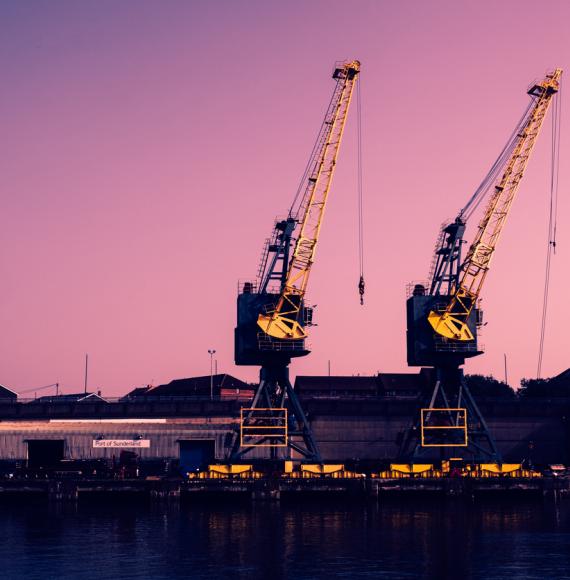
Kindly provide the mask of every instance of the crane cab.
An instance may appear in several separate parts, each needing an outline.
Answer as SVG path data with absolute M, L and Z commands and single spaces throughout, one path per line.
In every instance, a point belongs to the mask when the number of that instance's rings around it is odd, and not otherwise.
M 436 333 L 428 321 L 429 311 L 443 311 L 452 299 L 451 295 L 427 295 L 424 285 L 417 284 L 407 302 L 407 361 L 409 366 L 418 366 L 463 365 L 466 359 L 483 353 L 478 344 L 477 330 L 482 319 L 482 311 L 478 308 L 474 308 L 471 312 L 467 324 L 474 337 L 473 341 L 458 341 L 446 338 Z
M 304 339 L 296 340 L 274 338 L 262 331 L 258 324 L 258 316 L 272 309 L 279 299 L 280 294 L 274 293 L 258 293 L 254 282 L 245 282 L 240 287 L 237 302 L 237 325 L 235 329 L 235 365 L 261 365 L 273 362 L 288 364 L 292 358 L 306 356 L 310 351 Z M 313 309 L 301 304 L 300 313 L 304 325 L 311 324 Z

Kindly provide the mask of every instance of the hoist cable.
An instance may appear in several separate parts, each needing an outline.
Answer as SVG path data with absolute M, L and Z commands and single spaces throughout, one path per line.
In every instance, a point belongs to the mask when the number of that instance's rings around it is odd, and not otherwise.
M 505 145 L 489 171 L 477 189 L 460 212 L 460 217 L 467 221 L 478 207 L 497 178 L 500 172 L 510 157 L 515 146 L 520 133 L 524 126 L 527 124 L 529 115 L 535 103 L 535 99 L 531 99 L 525 111 L 509 137 Z
M 360 305 L 364 304 L 365 283 L 364 278 L 364 231 L 363 208 L 363 180 L 362 157 L 362 117 L 361 94 L 361 78 L 356 88 L 357 106 L 357 185 L 358 207 L 358 243 L 359 265 L 359 281 L 358 286 L 360 298 Z
M 314 170 L 323 139 L 323 135 L 331 109 L 337 95 L 339 85 L 342 81 L 337 79 L 337 85 L 326 108 L 325 116 L 313 145 L 309 159 L 306 165 L 288 214 L 289 218 L 297 219 L 301 210 L 305 203 L 305 198 L 308 194 L 307 181 Z M 300 200 L 301 193 L 303 194 Z
M 553 104 L 551 147 L 551 170 L 549 216 L 545 278 L 543 296 L 542 315 L 537 370 L 537 379 L 540 379 L 543 359 L 547 317 L 549 296 L 549 290 L 551 267 L 551 260 L 556 251 L 556 240 L 557 218 L 559 163 L 560 141 L 561 107 L 561 86 L 559 92 L 560 94 L 555 97 Z

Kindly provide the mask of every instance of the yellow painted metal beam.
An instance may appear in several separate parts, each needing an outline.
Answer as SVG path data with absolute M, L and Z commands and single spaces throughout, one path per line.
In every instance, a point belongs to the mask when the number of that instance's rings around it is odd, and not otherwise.
M 269 336 L 279 339 L 301 340 L 307 336 L 303 323 L 299 318 L 312 266 L 314 262 L 316 250 L 325 210 L 355 85 L 360 69 L 360 61 L 351 61 L 336 70 L 334 76 L 337 80 L 332 103 L 324 123 L 324 132 L 319 144 L 320 149 L 314 166 L 311 171 L 305 191 L 300 230 L 289 266 L 286 281 L 275 308 L 266 314 L 260 314 L 258 318 L 258 326 Z
M 467 325 L 471 313 L 477 302 L 495 250 L 537 138 L 539 134 L 553 97 L 558 92 L 562 69 L 558 68 L 532 87 L 529 92 L 536 100 L 517 136 L 514 148 L 500 180 L 495 186 L 495 190 L 488 203 L 484 214 L 479 224 L 478 231 L 464 261 L 458 288 L 444 311 L 440 312 L 430 311 L 428 321 L 436 333 L 449 339 L 460 341 L 469 341 L 475 338 Z

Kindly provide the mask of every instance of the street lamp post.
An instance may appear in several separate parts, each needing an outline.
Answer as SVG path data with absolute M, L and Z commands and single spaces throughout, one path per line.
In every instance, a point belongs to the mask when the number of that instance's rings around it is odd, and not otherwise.
M 216 350 L 212 349 L 208 349 L 208 352 L 210 356 L 210 399 L 213 400 L 213 357 L 216 352 Z

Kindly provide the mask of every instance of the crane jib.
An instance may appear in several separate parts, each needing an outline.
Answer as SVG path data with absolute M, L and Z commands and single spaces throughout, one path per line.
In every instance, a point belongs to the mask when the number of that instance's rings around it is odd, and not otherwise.
M 549 74 L 539 83 L 534 84 L 528 92 L 535 100 L 515 134 L 509 156 L 501 155 L 504 170 L 487 205 L 474 240 L 460 269 L 459 281 L 447 306 L 441 311 L 431 310 L 428 316 L 428 321 L 437 334 L 449 339 L 461 341 L 474 341 L 474 335 L 468 324 L 473 309 L 477 302 L 497 244 L 537 138 L 539 134 L 553 97 L 558 91 L 562 69 L 556 69 L 553 73 Z M 492 169 L 498 174 L 498 166 Z
M 303 301 L 315 255 L 327 201 L 356 81 L 360 70 L 360 62 L 352 61 L 336 68 L 332 76 L 337 82 L 318 138 L 305 174 L 306 181 L 299 208 L 296 213 L 300 216 L 300 229 L 288 268 L 286 277 L 275 307 L 258 316 L 258 326 L 268 335 L 274 338 L 296 340 L 303 339 L 307 336 L 302 315 Z

